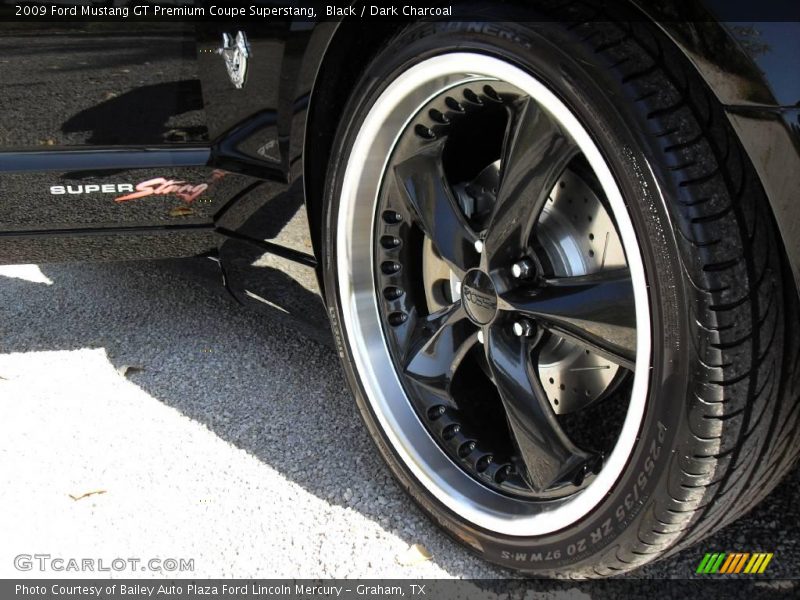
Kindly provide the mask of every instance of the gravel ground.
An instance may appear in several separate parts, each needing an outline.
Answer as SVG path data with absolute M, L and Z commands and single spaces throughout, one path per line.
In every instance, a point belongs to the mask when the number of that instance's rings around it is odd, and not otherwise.
M 308 577 L 497 578 L 511 575 L 476 559 L 440 533 L 398 489 L 378 459 L 361 425 L 333 352 L 270 316 L 241 309 L 204 277 L 205 267 L 195 262 L 168 262 L 0 267 L 0 564 L 0 577 L 17 577 L 12 558 L 21 553 L 45 553 L 61 557 L 194 558 L 192 577 Z M 800 577 L 800 528 L 797 505 L 800 475 L 796 470 L 758 509 L 699 546 L 636 573 L 635 578 L 688 578 L 705 551 L 775 551 L 770 571 L 774 577 Z M 432 560 L 402 565 L 409 545 L 419 543 L 433 554 Z M 660 584 L 648 582 L 655 594 Z

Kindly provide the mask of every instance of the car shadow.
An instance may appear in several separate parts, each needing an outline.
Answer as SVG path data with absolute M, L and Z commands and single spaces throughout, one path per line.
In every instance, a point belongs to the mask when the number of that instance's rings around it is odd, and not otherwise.
M 147 145 L 159 140 L 163 143 L 179 143 L 208 141 L 207 129 L 198 116 L 189 120 L 181 127 L 169 125 L 179 116 L 194 112 L 198 114 L 204 107 L 199 79 L 187 79 L 139 86 L 122 94 L 100 102 L 81 111 L 67 119 L 61 127 L 62 133 L 90 132 L 85 143 L 93 145 Z M 126 115 L 126 119 L 119 119 L 120 115 Z
M 488 578 L 512 578 L 513 573 L 486 565 L 475 567 L 478 560 L 433 527 L 390 477 L 365 431 L 343 377 L 334 351 L 267 313 L 255 313 L 234 303 L 218 282 L 218 273 L 212 261 L 191 260 L 124 263 L 42 265 L 41 270 L 52 285 L 0 276 L 1 298 L 14 299 L 0 304 L 0 353 L 104 348 L 113 366 L 138 365 L 143 368 L 128 378 L 154 398 L 202 424 L 224 440 L 254 456 L 322 500 L 357 511 L 409 544 L 422 543 L 432 551 L 436 565 L 457 578 L 477 572 Z M 775 551 L 772 577 L 799 577 L 796 558 L 800 547 L 800 525 L 795 500 L 800 492 L 800 472 L 796 470 L 754 511 L 701 544 L 637 572 L 631 578 L 642 580 L 637 589 L 624 589 L 625 593 L 659 593 L 654 578 L 691 578 L 700 559 L 706 551 Z M 620 589 L 587 583 L 591 598 L 619 597 Z M 553 581 L 536 583 L 538 591 L 570 591 L 580 584 Z M 693 582 L 674 582 L 679 590 L 692 591 Z M 478 584 L 492 591 L 494 584 L 485 582 Z M 775 598 L 782 590 L 769 590 Z

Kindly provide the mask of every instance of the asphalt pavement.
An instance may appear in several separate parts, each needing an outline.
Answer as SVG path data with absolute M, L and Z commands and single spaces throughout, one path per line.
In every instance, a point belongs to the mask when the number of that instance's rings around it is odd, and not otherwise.
M 47 553 L 54 557 L 194 559 L 194 571 L 170 575 L 193 577 L 506 578 L 512 574 L 481 561 L 443 535 L 394 484 L 363 429 L 332 349 L 308 338 L 271 315 L 253 312 L 234 303 L 197 261 L 52 265 L 0 267 L 0 576 L 93 576 L 89 573 L 17 571 L 13 558 L 22 553 Z M 767 551 L 776 553 L 769 569 L 773 577 L 799 578 L 800 528 L 797 503 L 800 475 L 797 469 L 756 510 L 699 545 L 633 574 L 656 592 L 659 578 L 690 579 L 705 551 Z M 433 557 L 426 561 L 409 546 L 420 543 Z M 765 584 L 786 591 L 794 583 Z

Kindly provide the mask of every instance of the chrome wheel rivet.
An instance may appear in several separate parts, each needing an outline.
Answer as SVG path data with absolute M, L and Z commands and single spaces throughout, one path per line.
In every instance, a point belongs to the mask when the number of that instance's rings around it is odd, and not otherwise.
M 484 334 L 482 330 L 479 330 L 477 334 L 477 339 L 479 343 L 484 344 L 485 342 Z
M 524 279 L 532 276 L 535 272 L 534 265 L 530 259 L 523 259 L 512 265 L 511 272 L 513 277 L 519 279 Z
M 484 242 L 481 240 L 476 240 L 474 243 L 474 247 L 475 249 L 479 254 L 483 252 L 484 246 Z
M 534 326 L 530 321 L 526 320 L 518 320 L 513 325 L 513 331 L 516 336 L 521 337 L 528 337 L 532 335 L 534 330 Z

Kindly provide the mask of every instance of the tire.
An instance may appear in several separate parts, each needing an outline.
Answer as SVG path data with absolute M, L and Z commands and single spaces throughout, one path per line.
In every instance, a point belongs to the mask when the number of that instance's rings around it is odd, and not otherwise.
M 784 273 L 782 252 L 761 185 L 717 102 L 675 48 L 650 24 L 583 21 L 579 7 L 561 15 L 565 25 L 548 18 L 536 23 L 422 23 L 410 25 L 386 43 L 367 65 L 343 115 L 327 177 L 323 258 L 326 298 L 338 353 L 368 431 L 396 479 L 424 511 L 452 537 L 492 563 L 538 576 L 587 578 L 617 575 L 694 544 L 745 513 L 767 494 L 794 463 L 798 450 L 798 351 L 795 289 Z M 464 424 L 454 429 L 450 414 L 467 414 L 467 399 L 422 414 L 419 388 L 399 370 L 396 356 L 413 351 L 397 343 L 402 328 L 421 314 L 417 307 L 429 292 L 414 286 L 425 236 L 437 227 L 422 218 L 423 192 L 386 224 L 384 209 L 407 181 L 419 181 L 411 163 L 394 161 L 406 147 L 447 136 L 441 155 L 459 146 L 450 131 L 455 115 L 438 125 L 430 112 L 431 90 L 421 85 L 417 99 L 410 78 L 460 62 L 465 73 L 486 74 L 500 62 L 529 89 L 542 85 L 535 105 L 576 141 L 588 132 L 586 188 L 594 190 L 624 248 L 635 304 L 635 356 L 591 403 L 574 411 L 604 429 L 613 405 L 623 407 L 613 445 L 594 463 L 574 453 L 540 477 L 513 424 L 514 399 L 499 387 L 492 414 L 505 414 L 506 424 L 480 434 L 511 450 L 500 477 L 487 484 Z M 474 266 L 450 292 L 450 301 L 468 311 L 468 320 L 482 331 L 470 290 L 482 290 L 498 306 L 504 298 L 500 282 L 482 287 Z M 503 382 L 499 332 L 476 354 L 489 382 Z M 488 105 L 496 95 L 520 107 L 523 100 L 449 75 L 439 79 L 478 90 L 477 106 Z M 558 338 L 558 321 L 548 312 L 541 323 L 521 322 L 522 334 Z M 541 351 L 525 354 L 541 340 L 524 347 L 523 356 L 542 372 Z M 530 265 L 542 282 L 547 280 L 546 256 Z M 511 335 L 498 307 L 489 325 Z M 502 179 L 489 222 L 501 218 Z M 506 134 L 500 146 L 501 158 L 513 154 L 506 149 L 516 134 Z M 552 414 L 532 418 L 536 428 L 552 422 Z M 516 108 L 507 110 L 508 123 L 522 120 Z M 455 456 L 443 431 L 459 439 Z M 472 159 L 459 155 L 455 170 Z M 570 114 L 581 128 L 569 130 Z M 500 166 L 512 174 L 514 161 Z M 478 368 L 463 377 L 482 377 Z

